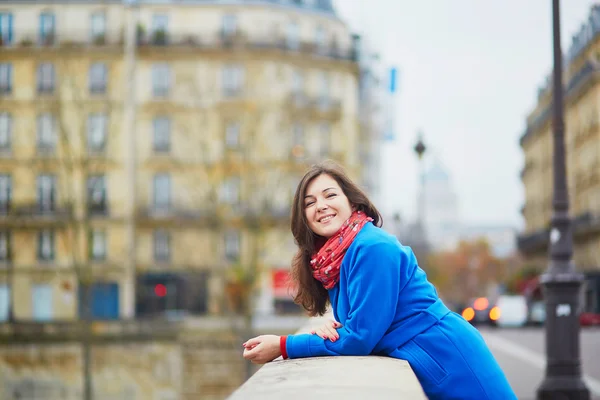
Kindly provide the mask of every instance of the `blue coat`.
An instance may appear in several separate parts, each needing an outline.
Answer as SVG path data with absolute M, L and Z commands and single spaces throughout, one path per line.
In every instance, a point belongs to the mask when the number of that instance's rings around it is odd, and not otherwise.
M 517 399 L 504 374 L 478 331 L 460 316 L 447 308 L 439 298 L 433 285 L 427 281 L 426 274 L 419 266 L 411 249 L 400 244 L 396 238 L 368 222 L 357 235 L 345 254 L 341 267 L 339 283 L 328 291 L 335 319 L 343 325 L 338 331 L 340 337 L 335 343 L 310 334 L 289 335 L 286 342 L 286 348 L 289 358 L 343 355 L 384 355 L 408 361 L 430 400 L 440 399 L 507 400 Z

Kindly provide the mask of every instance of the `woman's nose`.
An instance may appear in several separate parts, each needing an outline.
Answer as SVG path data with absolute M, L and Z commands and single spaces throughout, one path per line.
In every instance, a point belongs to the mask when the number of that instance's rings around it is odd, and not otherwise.
M 317 205 L 317 210 L 322 211 L 327 209 L 328 207 L 326 203 L 322 201 L 319 201 Z

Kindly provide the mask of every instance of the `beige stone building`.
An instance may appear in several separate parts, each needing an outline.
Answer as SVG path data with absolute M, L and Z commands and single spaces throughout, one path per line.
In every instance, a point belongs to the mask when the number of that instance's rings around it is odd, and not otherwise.
M 287 268 L 294 248 L 289 231 L 289 205 L 299 176 L 308 164 L 326 158 L 338 159 L 358 178 L 362 161 L 359 143 L 365 143 L 359 128 L 357 40 L 334 12 L 330 0 L 258 1 L 123 2 L 117 1 L 3 2 L 0 8 L 0 253 L 0 320 L 44 321 L 77 319 L 88 297 L 93 318 L 111 319 L 172 312 L 218 315 L 225 311 L 224 284 L 229 271 L 260 271 L 259 303 L 266 313 L 274 311 L 273 276 Z M 83 297 L 80 282 L 88 283 L 88 295 Z
M 236 307 L 228 297 L 232 282 L 254 281 L 254 308 L 263 315 L 295 310 L 283 283 L 295 248 L 289 230 L 290 203 L 297 181 L 309 164 L 329 157 L 342 162 L 354 178 L 367 180 L 363 168 L 376 157 L 371 143 L 377 132 L 358 115 L 361 109 L 360 42 L 334 12 L 331 0 L 283 0 L 101 1 L 8 1 L 0 3 L 0 341 L 11 345 L 0 347 L 0 398 L 81 398 L 84 389 L 85 349 L 90 349 L 91 371 L 96 399 L 138 399 L 221 398 L 242 382 L 246 375 L 239 345 L 239 324 L 234 330 L 222 316 Z M 93 325 L 81 322 L 87 310 Z
M 573 221 L 574 243 L 574 260 L 578 270 L 591 271 L 600 269 L 600 105 L 600 7 L 594 6 L 591 10 L 589 20 L 575 37 L 567 55 L 563 81 L 565 90 L 565 139 L 570 210 Z M 528 117 L 526 130 L 520 142 L 525 158 L 525 163 L 521 176 L 525 191 L 525 202 L 522 211 L 525 222 L 525 231 L 518 237 L 518 246 L 528 263 L 543 268 L 547 267 L 548 259 L 549 227 L 552 214 L 553 179 L 552 93 L 551 82 L 548 78 L 546 84 L 539 92 L 538 104 Z

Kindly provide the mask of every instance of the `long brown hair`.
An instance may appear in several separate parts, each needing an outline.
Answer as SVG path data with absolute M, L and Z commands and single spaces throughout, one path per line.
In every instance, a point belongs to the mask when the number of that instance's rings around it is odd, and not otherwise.
M 365 194 L 347 175 L 341 166 L 331 161 L 325 162 L 312 166 L 304 175 L 297 187 L 292 205 L 291 216 L 291 230 L 299 249 L 292 261 L 291 278 L 297 287 L 297 292 L 294 298 L 295 303 L 300 305 L 312 316 L 321 315 L 325 313 L 329 298 L 327 290 L 313 277 L 310 265 L 311 258 L 318 249 L 318 243 L 323 241 L 323 238 L 317 235 L 310 230 L 305 214 L 304 199 L 308 185 L 316 178 L 323 174 L 328 175 L 336 181 L 348 199 L 351 206 L 356 210 L 362 211 L 374 220 L 373 224 L 379 227 L 383 224 L 382 216 Z

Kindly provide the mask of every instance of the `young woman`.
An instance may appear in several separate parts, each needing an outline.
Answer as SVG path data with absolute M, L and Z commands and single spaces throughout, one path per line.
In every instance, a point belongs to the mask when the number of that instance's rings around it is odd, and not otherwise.
M 292 275 L 299 286 L 295 301 L 303 306 L 311 316 L 324 314 L 329 302 L 336 321 L 310 334 L 282 336 L 264 335 L 253 338 L 244 343 L 243 357 L 255 363 L 267 363 L 280 356 L 287 358 L 345 355 L 384 355 L 408 361 L 430 400 L 441 399 L 506 400 L 517 399 L 502 371 L 478 331 L 460 316 L 450 311 L 438 297 L 435 289 L 419 266 L 411 249 L 400 244 L 395 237 L 381 229 L 382 221 L 381 215 L 361 190 L 334 164 L 320 164 L 309 170 L 299 184 L 293 201 L 291 229 L 299 248 L 292 265 Z

